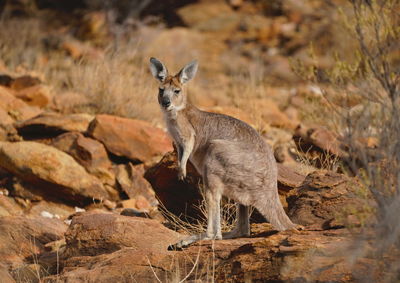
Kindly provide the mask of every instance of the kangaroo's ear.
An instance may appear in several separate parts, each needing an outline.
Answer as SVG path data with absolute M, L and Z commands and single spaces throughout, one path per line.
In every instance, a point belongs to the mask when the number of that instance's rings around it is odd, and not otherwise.
M 198 68 L 198 63 L 196 59 L 185 66 L 179 73 L 179 79 L 182 84 L 186 83 L 194 77 L 196 73 Z
M 168 74 L 168 70 L 167 69 L 162 62 L 158 60 L 155 58 L 151 57 L 150 60 L 150 70 L 153 76 L 158 80 L 162 82 L 164 81 Z

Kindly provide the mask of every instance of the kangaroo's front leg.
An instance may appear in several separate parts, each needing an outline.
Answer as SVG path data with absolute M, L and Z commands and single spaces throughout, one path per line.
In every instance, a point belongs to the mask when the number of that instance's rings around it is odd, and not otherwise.
M 184 143 L 180 146 L 179 147 L 178 152 L 179 168 L 178 177 L 181 181 L 182 180 L 187 177 L 186 176 L 186 172 L 187 162 L 193 150 L 195 138 L 193 133 L 191 133 L 188 139 L 184 141 Z

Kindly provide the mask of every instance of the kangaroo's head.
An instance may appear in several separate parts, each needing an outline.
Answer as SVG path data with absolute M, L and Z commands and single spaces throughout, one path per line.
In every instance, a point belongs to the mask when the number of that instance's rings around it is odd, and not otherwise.
M 185 108 L 187 100 L 186 92 L 184 88 L 184 85 L 195 76 L 198 66 L 197 61 L 193 61 L 188 64 L 183 68 L 174 76 L 169 75 L 167 69 L 162 62 L 154 58 L 150 58 L 150 69 L 152 74 L 160 83 L 159 89 L 158 100 L 160 105 L 163 110 L 168 112 L 173 111 L 179 111 Z

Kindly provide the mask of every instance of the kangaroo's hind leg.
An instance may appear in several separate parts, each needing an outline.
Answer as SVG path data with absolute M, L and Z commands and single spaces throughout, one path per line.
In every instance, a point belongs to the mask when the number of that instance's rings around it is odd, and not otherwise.
M 229 232 L 223 233 L 223 239 L 230 239 L 237 238 L 245 236 L 250 236 L 249 212 L 249 207 L 241 204 L 236 203 L 236 221 L 235 226 L 233 230 Z
M 207 228 L 206 233 L 192 235 L 180 241 L 174 245 L 170 245 L 169 249 L 181 249 L 195 242 L 203 240 L 222 239 L 221 227 L 220 216 L 220 205 L 222 193 L 222 184 L 217 176 L 207 173 L 207 169 L 205 175 L 203 179 L 205 188 L 205 195 L 207 211 Z

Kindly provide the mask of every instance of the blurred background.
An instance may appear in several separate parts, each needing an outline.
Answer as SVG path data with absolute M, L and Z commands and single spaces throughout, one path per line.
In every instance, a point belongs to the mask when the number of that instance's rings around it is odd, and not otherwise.
M 334 53 L 348 59 L 352 58 L 356 43 L 344 29 L 342 14 L 351 11 L 348 1 L 278 0 L 169 0 L 164 1 L 146 0 L 117 1 L 107 0 L 53 0 L 11 0 L 1 1 L 0 58 L 0 71 L 24 74 L 29 73 L 38 77 L 51 87 L 55 97 L 55 106 L 62 112 L 82 112 L 107 113 L 148 120 L 156 124 L 160 124 L 160 116 L 155 98 L 156 86 L 148 71 L 148 60 L 151 55 L 164 62 L 172 72 L 176 72 L 190 60 L 199 59 L 200 71 L 189 87 L 191 101 L 204 108 L 224 107 L 226 111 L 238 114 L 242 109 L 256 127 L 262 130 L 270 123 L 263 118 L 260 107 L 276 109 L 272 116 L 285 117 L 286 121 L 276 123 L 293 128 L 303 116 L 312 117 L 302 111 L 304 99 L 320 95 L 320 91 L 294 73 L 293 64 L 299 60 L 306 66 L 315 66 L 314 56 L 318 56 L 317 68 L 324 69 L 334 65 Z

